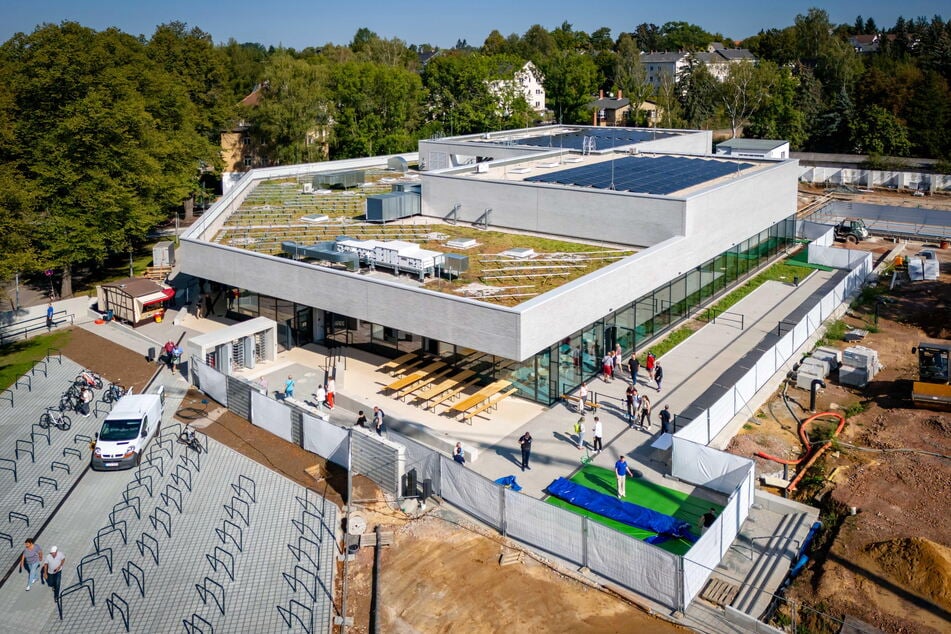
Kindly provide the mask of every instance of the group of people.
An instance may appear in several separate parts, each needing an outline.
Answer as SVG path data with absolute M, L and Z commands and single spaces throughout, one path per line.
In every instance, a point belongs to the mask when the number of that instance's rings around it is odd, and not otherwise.
M 375 431 L 379 436 L 383 436 L 384 413 L 382 409 L 377 406 L 374 406 L 373 411 L 373 427 Z M 363 410 L 359 410 L 356 425 L 364 428 L 368 428 L 368 420 Z
M 176 370 L 180 363 L 183 352 L 182 348 L 173 341 L 169 340 L 163 345 L 163 360 L 169 369 Z
M 38 578 L 41 578 L 43 583 L 49 586 L 53 593 L 54 601 L 59 601 L 60 586 L 62 569 L 65 563 L 65 555 L 59 551 L 58 546 L 53 546 L 45 557 L 42 550 L 32 538 L 26 538 L 19 562 L 19 572 L 27 571 L 28 577 L 25 590 L 29 591 Z

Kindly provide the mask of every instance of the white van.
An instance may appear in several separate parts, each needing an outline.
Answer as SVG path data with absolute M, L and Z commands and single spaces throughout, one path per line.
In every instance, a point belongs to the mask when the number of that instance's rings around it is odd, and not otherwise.
M 97 434 L 91 459 L 91 469 L 96 470 L 117 470 L 130 468 L 139 464 L 146 446 L 161 425 L 164 403 L 164 385 L 155 393 L 123 396 L 113 407 L 111 411 L 103 422 L 101 429 Z

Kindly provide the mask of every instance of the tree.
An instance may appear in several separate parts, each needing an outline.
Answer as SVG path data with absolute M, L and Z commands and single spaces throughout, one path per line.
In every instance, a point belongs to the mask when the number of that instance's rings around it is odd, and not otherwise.
M 546 101 L 560 123 L 588 123 L 587 105 L 598 84 L 597 69 L 591 57 L 585 54 L 571 51 L 560 51 L 547 59 L 539 66 L 545 79 Z
M 691 55 L 686 68 L 681 72 L 677 82 L 677 92 L 680 96 L 683 115 L 687 125 L 699 128 L 711 127 L 712 121 L 717 112 L 720 95 L 720 84 L 712 74 L 704 63 Z
M 653 87 L 647 80 L 647 71 L 640 59 L 640 53 L 633 38 L 627 34 L 623 34 L 619 41 L 614 76 L 614 83 L 630 101 L 632 116 L 636 119 L 642 106 L 653 94 Z
M 936 72 L 930 70 L 924 74 L 916 85 L 906 110 L 908 135 L 915 156 L 947 159 L 951 158 L 951 91 L 947 81 Z
M 355 53 L 363 52 L 369 45 L 373 41 L 379 39 L 379 36 L 373 31 L 365 27 L 360 27 L 355 33 L 348 47 Z
M 639 49 L 645 52 L 649 52 L 662 50 L 665 45 L 658 26 L 651 23 L 642 23 L 636 27 L 632 36 L 635 40 Z
M 853 150 L 857 153 L 885 156 L 906 156 L 911 148 L 904 125 L 891 113 L 879 106 L 872 106 L 862 112 L 858 117 L 853 120 L 851 130 L 851 139 Z
M 705 50 L 709 44 L 717 38 L 696 25 L 681 21 L 666 22 L 660 29 L 660 35 L 664 50 L 683 51 L 692 51 Z
M 733 138 L 737 135 L 739 127 L 759 108 L 768 97 L 770 91 L 778 79 L 778 68 L 770 62 L 753 63 L 748 61 L 730 64 L 728 73 L 721 85 L 718 93 L 726 115 L 729 119 Z
M 498 30 L 493 30 L 486 38 L 482 47 L 482 53 L 489 55 L 502 54 L 507 52 L 508 44 L 506 40 Z
M 749 118 L 749 123 L 744 129 L 744 135 L 755 138 L 776 139 L 784 139 L 789 141 L 792 148 L 798 150 L 802 148 L 807 138 L 806 119 L 796 105 L 796 98 L 799 82 L 788 68 L 778 68 L 777 80 L 762 104 Z
M 669 73 L 663 72 L 660 76 L 660 81 L 656 93 L 655 98 L 660 114 L 660 121 L 661 127 L 668 128 L 672 128 L 676 127 L 683 121 L 681 111 L 681 105 L 679 99 L 680 94 L 677 81 Z

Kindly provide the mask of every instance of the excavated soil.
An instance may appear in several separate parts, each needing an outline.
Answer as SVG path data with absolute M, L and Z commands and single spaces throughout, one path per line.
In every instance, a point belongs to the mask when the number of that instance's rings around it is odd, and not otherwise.
M 951 609 L 951 549 L 923 538 L 906 538 L 886 541 L 871 545 L 865 548 L 882 573 L 889 578 L 899 581 L 904 586 L 937 603 L 946 609 Z

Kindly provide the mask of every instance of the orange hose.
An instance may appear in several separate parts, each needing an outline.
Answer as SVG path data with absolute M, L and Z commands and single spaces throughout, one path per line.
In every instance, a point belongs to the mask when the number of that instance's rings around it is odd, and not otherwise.
M 844 415 L 834 412 L 822 412 L 813 415 L 801 422 L 799 426 L 798 433 L 801 441 L 805 447 L 803 454 L 796 460 L 790 460 L 777 457 L 761 452 L 757 452 L 755 456 L 782 464 L 789 465 L 797 465 L 806 460 L 813 448 L 805 431 L 806 426 L 812 423 L 815 419 L 826 416 L 834 417 L 839 419 L 839 423 L 831 438 L 835 438 L 840 434 L 845 425 L 845 419 Z M 830 443 L 826 442 L 818 447 L 823 450 Z M 817 456 L 821 451 L 814 454 Z

